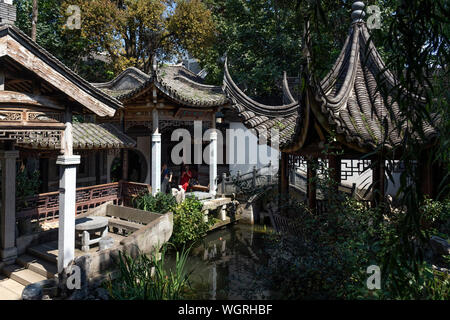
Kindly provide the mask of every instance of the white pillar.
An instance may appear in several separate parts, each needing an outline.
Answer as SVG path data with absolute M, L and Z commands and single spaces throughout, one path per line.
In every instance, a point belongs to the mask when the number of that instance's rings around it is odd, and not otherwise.
M 152 140 L 152 186 L 152 194 L 154 195 L 161 191 L 161 135 L 159 132 L 159 114 L 158 109 L 154 108 L 152 112 L 153 129 Z
M 159 192 L 161 191 L 161 134 L 155 132 L 152 136 L 152 194 L 154 195 Z
M 80 163 L 80 155 L 63 155 L 58 157 L 56 162 L 60 167 L 59 214 L 58 250 L 58 272 L 62 272 L 75 257 L 75 226 L 76 204 L 76 165 Z
M 14 263 L 17 256 L 17 250 L 15 242 L 16 238 L 15 232 L 16 228 L 15 194 L 16 192 L 16 160 L 19 156 L 19 151 L 5 151 L 1 150 L 0 154 L 2 174 L 1 179 L 2 186 L 0 220 L 0 261 L 7 264 Z
M 209 175 L 210 186 L 210 190 L 209 191 L 212 196 L 216 196 L 217 184 L 217 132 L 213 131 L 210 135 L 210 162 L 209 166 L 210 170 Z

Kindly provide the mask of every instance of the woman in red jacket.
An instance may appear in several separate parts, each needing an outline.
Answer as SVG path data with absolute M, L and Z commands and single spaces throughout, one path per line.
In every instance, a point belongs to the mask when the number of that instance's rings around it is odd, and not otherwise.
M 180 184 L 186 192 L 189 185 L 190 180 L 192 177 L 192 173 L 190 170 L 188 165 L 185 165 L 184 168 L 183 172 L 181 176 Z

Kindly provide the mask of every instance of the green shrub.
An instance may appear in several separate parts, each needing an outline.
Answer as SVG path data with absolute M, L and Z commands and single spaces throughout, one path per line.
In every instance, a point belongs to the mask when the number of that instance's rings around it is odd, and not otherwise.
M 408 212 L 402 208 L 366 208 L 359 202 L 344 195 L 333 192 L 333 188 L 327 187 L 328 180 L 318 181 L 319 187 L 328 203 L 328 210 L 320 214 L 313 213 L 303 204 L 288 198 L 280 200 L 284 214 L 289 216 L 298 227 L 298 232 L 294 235 L 272 235 L 269 247 L 271 259 L 268 267 L 260 269 L 261 277 L 272 292 L 276 292 L 283 299 L 448 299 L 450 292 L 450 278 L 448 274 L 433 269 L 431 260 L 420 261 L 411 256 L 406 260 L 397 247 L 406 246 L 400 237 L 405 223 L 410 216 Z M 439 202 L 426 199 L 420 207 L 421 214 L 418 225 L 426 240 L 433 234 L 449 239 L 450 213 L 450 201 Z M 381 269 L 381 290 L 369 290 L 365 284 L 369 275 L 365 272 L 370 265 L 378 265 Z M 425 252 L 425 247 L 416 239 L 411 237 L 410 242 L 414 250 Z M 439 266 L 449 270 L 450 258 L 444 256 Z
M 148 255 L 141 254 L 134 258 L 125 253 L 119 252 L 119 259 L 118 266 L 120 274 L 118 278 L 114 281 L 110 280 L 105 285 L 112 299 L 119 300 L 177 300 L 182 299 L 184 294 L 188 288 L 188 282 L 190 274 L 186 269 L 186 263 L 190 249 L 180 251 L 182 253 L 176 252 L 175 268 L 172 269 L 168 267 L 165 259 L 168 245 L 164 245 L 161 250 L 161 258 L 158 260 L 157 256 L 153 253 L 150 258 Z
M 138 197 L 134 200 L 136 208 L 143 210 L 162 214 L 171 211 L 171 209 L 177 205 L 175 197 L 170 194 L 161 193 L 157 193 L 155 196 L 148 194 Z
M 154 196 L 147 194 L 139 197 L 134 200 L 136 208 L 147 211 L 158 213 L 165 213 L 171 211 L 174 215 L 173 220 L 174 224 L 171 242 L 178 247 L 197 240 L 203 237 L 213 224 L 215 223 L 216 219 L 210 217 L 209 222 L 204 222 L 202 209 L 203 205 L 199 200 L 194 197 L 187 197 L 181 204 L 177 204 L 175 197 L 169 194 L 158 193 Z
M 189 242 L 192 242 L 202 238 L 214 223 L 214 219 L 210 219 L 208 222 L 204 222 L 202 210 L 203 204 L 197 199 L 193 197 L 188 197 L 181 203 L 172 208 L 172 211 L 174 215 L 174 222 L 173 233 L 170 241 L 177 246 L 183 245 Z

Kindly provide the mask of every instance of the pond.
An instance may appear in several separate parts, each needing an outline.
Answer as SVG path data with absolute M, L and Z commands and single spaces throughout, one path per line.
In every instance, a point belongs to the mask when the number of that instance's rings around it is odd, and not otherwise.
M 266 250 L 269 243 L 268 235 L 272 230 L 268 227 L 257 225 L 236 224 L 225 229 L 214 231 L 208 234 L 203 241 L 192 248 L 186 267 L 188 271 L 192 273 L 190 277 L 192 296 L 185 297 L 191 299 L 219 300 L 236 299 L 271 299 L 275 298 L 273 293 L 264 288 L 264 284 L 261 280 L 260 272 L 267 264 L 269 256 Z M 170 255 L 169 259 L 173 263 L 174 257 Z

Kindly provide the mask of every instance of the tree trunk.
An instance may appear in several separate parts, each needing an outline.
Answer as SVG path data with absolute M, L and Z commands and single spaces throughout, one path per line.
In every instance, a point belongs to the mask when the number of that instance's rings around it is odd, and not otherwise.
M 36 41 L 37 26 L 38 12 L 38 0 L 33 0 L 32 14 L 31 33 L 31 37 L 33 41 Z

